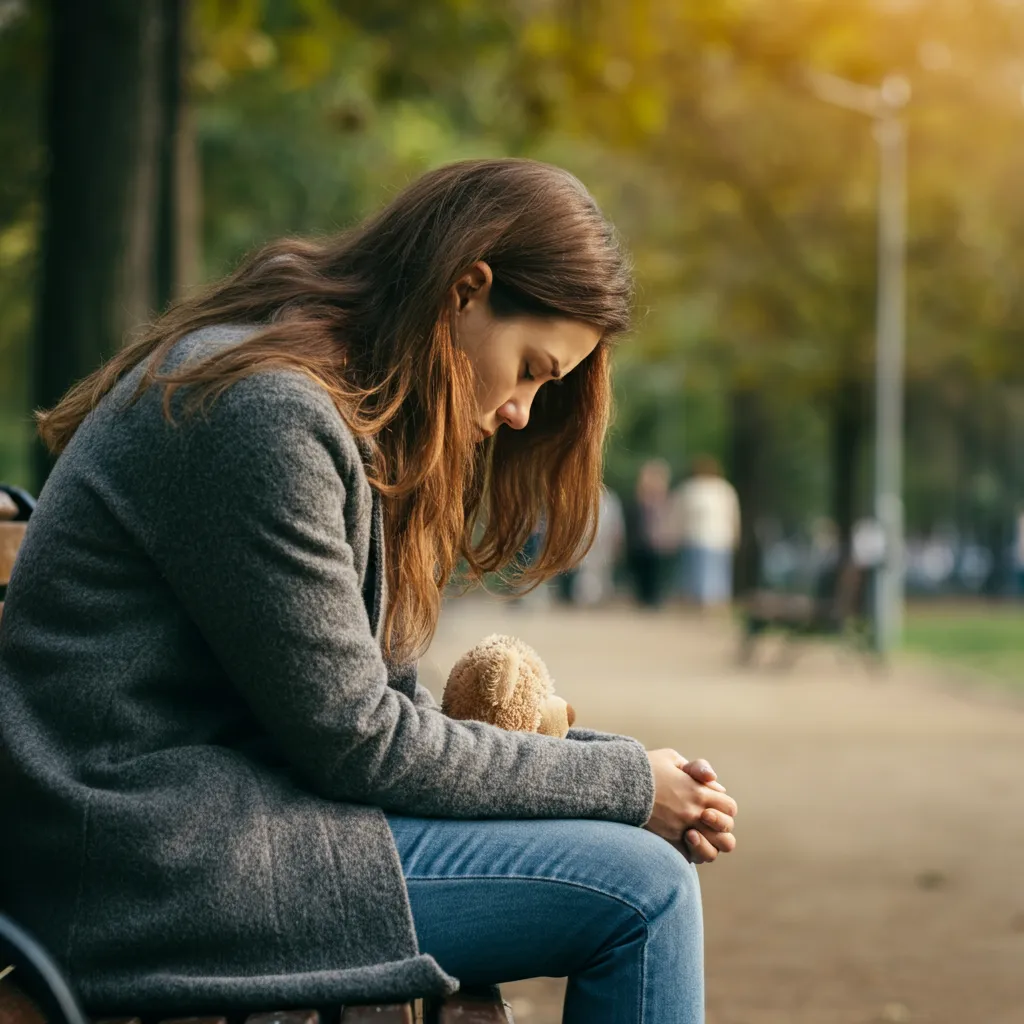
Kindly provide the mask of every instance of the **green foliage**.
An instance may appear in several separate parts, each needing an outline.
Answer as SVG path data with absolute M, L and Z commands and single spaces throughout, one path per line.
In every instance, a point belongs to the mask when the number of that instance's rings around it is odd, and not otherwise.
M 827 511 L 830 473 L 827 422 L 841 381 L 870 380 L 873 364 L 875 277 L 876 155 L 868 120 L 820 101 L 804 83 L 809 66 L 873 86 L 894 71 L 911 80 L 908 305 L 908 516 L 911 526 L 978 520 L 984 510 L 967 498 L 975 478 L 1001 480 L 1000 515 L 1022 494 L 1024 471 L 999 438 L 1024 436 L 1024 295 L 1016 266 L 1024 237 L 1023 6 L 997 0 L 847 3 L 842 0 L 612 0 L 487 3 L 459 0 L 193 0 L 193 54 L 188 76 L 201 152 L 204 278 L 220 275 L 250 248 L 278 235 L 335 231 L 364 215 L 429 166 L 471 154 L 526 154 L 562 164 L 582 177 L 619 228 L 635 260 L 639 289 L 637 330 L 618 348 L 617 424 L 609 446 L 609 479 L 626 490 L 641 459 L 662 453 L 680 474 L 696 450 L 726 454 L 731 441 L 730 390 L 757 388 L 771 427 L 760 455 L 775 486 L 764 511 L 794 525 Z M 17 478 L 25 436 L 28 359 L 42 167 L 39 107 L 47 40 L 40 5 L 23 5 L 23 14 L 0 27 L 0 90 L 13 97 L 0 129 L 0 271 L 0 475 Z
M 1024 69 L 1020 62 L 1024 8 L 997 0 L 859 5 L 836 2 L 673 3 L 663 0 L 616 4 L 594 3 L 578 32 L 548 30 L 546 51 L 533 57 L 567 80 L 552 116 L 567 132 L 595 139 L 642 166 L 651 206 L 634 230 L 645 300 L 658 312 L 643 327 L 644 356 L 687 382 L 682 396 L 688 404 L 696 381 L 720 394 L 729 387 L 756 388 L 764 395 L 773 428 L 762 455 L 789 467 L 767 512 L 781 516 L 796 484 L 806 512 L 824 511 L 821 474 L 795 474 L 797 445 L 819 466 L 825 445 L 808 451 L 806 427 L 821 423 L 844 381 L 869 381 L 873 375 L 877 158 L 868 119 L 822 102 L 805 83 L 809 67 L 876 87 L 887 74 L 900 73 L 912 81 L 913 99 L 907 111 L 910 147 L 907 363 L 914 415 L 922 422 L 955 423 L 952 449 L 912 422 L 907 451 L 908 519 L 912 529 L 950 520 L 965 528 L 979 520 L 954 493 L 980 471 L 1001 481 L 1003 518 L 1024 491 L 1024 466 L 1007 457 L 998 429 L 974 428 L 984 403 L 996 403 L 1001 432 L 1020 440 L 1024 426 L 1014 402 L 1024 386 L 1024 305 L 1014 276 L 1024 218 L 1019 183 L 1024 155 Z M 646 389 L 646 411 L 628 409 L 640 399 L 634 387 L 624 401 L 624 437 L 642 446 L 660 444 L 649 425 L 652 409 L 669 418 L 657 389 Z M 669 452 L 678 464 L 681 432 L 660 427 L 660 437 L 673 436 Z M 808 422 L 796 430 L 792 410 L 798 405 Z M 571 25 L 575 5 L 565 4 L 561 25 Z M 959 388 L 939 386 L 953 377 Z
M 452 2 L 346 4 L 343 15 L 338 5 L 316 0 L 299 3 L 272 2 L 222 3 L 205 0 L 196 6 L 198 48 L 192 74 L 198 109 L 206 210 L 204 236 L 207 274 L 217 275 L 253 245 L 284 234 L 335 231 L 385 202 L 389 195 L 432 165 L 465 156 L 509 152 L 508 131 L 516 112 L 507 93 L 508 54 L 512 45 L 511 24 L 484 7 Z
M 45 65 L 45 24 L 38 5 L 12 4 L 0 8 L 0 94 L 17 102 L 5 102 L 0 124 L 0 153 L 4 154 L 0 172 L 0 479 L 24 486 L 29 482 L 28 445 L 31 433 L 28 403 L 30 364 L 29 358 L 37 247 L 41 220 L 39 193 L 45 158 L 38 129 L 42 114 L 42 82 Z

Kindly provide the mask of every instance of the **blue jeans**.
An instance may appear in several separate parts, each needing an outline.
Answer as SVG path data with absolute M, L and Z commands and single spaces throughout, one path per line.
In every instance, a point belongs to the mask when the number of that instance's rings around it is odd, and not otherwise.
M 665 841 L 647 831 L 626 824 L 589 820 L 471 820 L 423 819 L 388 815 L 405 874 L 419 946 L 467 988 L 543 976 L 568 977 L 563 1024 L 699 1024 L 704 1020 L 703 935 L 700 895 L 695 868 Z
M 679 564 L 680 589 L 685 596 L 695 600 L 702 606 L 729 602 L 732 594 L 732 573 L 733 555 L 732 551 L 693 546 L 685 546 L 680 553 Z

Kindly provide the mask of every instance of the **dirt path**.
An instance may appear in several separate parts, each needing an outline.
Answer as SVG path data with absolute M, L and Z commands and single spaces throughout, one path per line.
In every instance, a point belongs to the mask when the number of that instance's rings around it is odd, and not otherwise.
M 701 870 L 707 923 L 708 1024 L 841 1024 L 876 1021 L 927 1021 L 933 1024 L 1024 1024 L 1024 702 L 993 701 L 937 684 L 931 669 L 904 664 L 882 681 L 827 649 L 810 649 L 789 673 L 738 671 L 733 664 L 734 634 L 729 621 L 688 618 L 676 611 L 643 616 L 627 609 L 584 613 L 465 600 L 447 606 L 438 637 L 420 667 L 424 680 L 437 693 L 455 657 L 489 632 L 514 632 L 542 652 L 563 695 L 576 707 L 581 725 L 633 734 L 649 748 L 673 745 L 688 757 L 707 756 L 741 806 L 737 853 Z M 558 1024 L 563 983 L 553 978 L 507 985 L 520 1024 Z

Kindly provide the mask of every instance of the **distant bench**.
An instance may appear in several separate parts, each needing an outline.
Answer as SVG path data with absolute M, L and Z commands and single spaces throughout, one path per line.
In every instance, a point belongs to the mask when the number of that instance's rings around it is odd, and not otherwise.
M 496 986 L 477 991 L 462 991 L 446 998 L 430 998 L 397 1004 L 355 1005 L 283 1011 L 269 1010 L 255 1014 L 234 1012 L 230 1006 L 211 1008 L 216 1011 L 212 1016 L 186 1017 L 174 1014 L 172 1007 L 167 1014 L 95 1019 L 91 1024 L 371 1024 L 514 1024 L 510 1010 Z M 48 954 L 12 921 L 0 914 L 0 1024 L 87 1024 L 65 980 Z M 35 501 L 21 490 L 0 485 L 0 617 L 9 578 Z M 2 879 L 3 884 L 16 884 L 14 879 Z M 0 833 L 9 826 L 0 821 Z
M 771 633 L 781 634 L 786 643 L 778 665 L 790 665 L 796 656 L 796 643 L 803 640 L 831 637 L 841 640 L 864 658 L 866 664 L 877 667 L 879 663 L 874 647 L 869 611 L 871 573 L 847 559 L 819 578 L 814 595 L 762 590 L 751 593 L 740 605 L 743 626 L 739 655 L 742 664 L 753 664 L 760 639 Z

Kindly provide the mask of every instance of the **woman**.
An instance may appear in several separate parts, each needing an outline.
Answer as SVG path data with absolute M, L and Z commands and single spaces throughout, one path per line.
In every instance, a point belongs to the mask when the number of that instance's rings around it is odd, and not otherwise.
M 723 477 L 720 464 L 713 456 L 700 455 L 694 458 L 690 477 L 680 485 L 672 495 L 670 516 L 673 534 L 680 547 L 677 573 L 682 593 L 700 607 L 705 608 L 727 604 L 732 598 L 733 554 L 740 541 L 740 507 L 736 489 Z
M 588 537 L 597 503 L 609 402 L 608 345 L 627 325 L 630 282 L 612 233 L 587 193 L 567 172 L 523 160 L 456 163 L 426 175 L 365 225 L 327 242 L 281 241 L 253 255 L 232 276 L 172 309 L 145 335 L 39 417 L 42 436 L 61 455 L 39 499 L 11 585 L 0 634 L 0 814 L 19 823 L 0 853 L 7 907 L 61 958 L 90 1010 L 140 1012 L 392 999 L 529 976 L 569 975 L 566 1021 L 693 1021 L 702 1019 L 701 918 L 693 865 L 732 848 L 733 804 L 706 765 L 620 737 L 575 730 L 567 741 L 448 720 L 416 680 L 415 661 L 436 626 L 442 589 L 461 557 L 475 578 L 508 564 L 545 510 L 546 539 L 529 578 L 544 578 L 567 566 Z
M 665 460 L 656 458 L 645 461 L 638 472 L 634 494 L 625 510 L 625 527 L 627 543 L 627 561 L 633 580 L 637 602 L 643 608 L 657 608 L 662 604 L 664 593 L 664 571 L 670 543 L 666 528 L 667 521 L 670 468 Z

